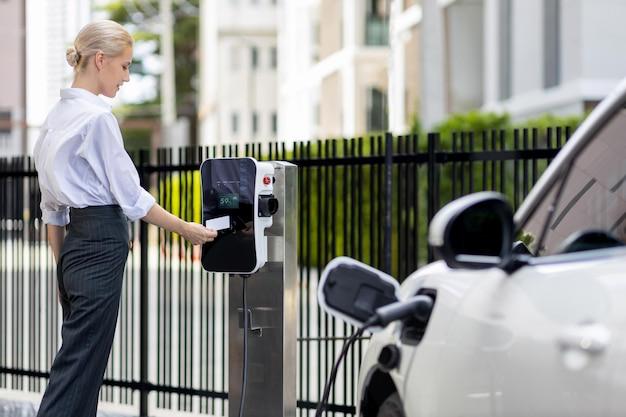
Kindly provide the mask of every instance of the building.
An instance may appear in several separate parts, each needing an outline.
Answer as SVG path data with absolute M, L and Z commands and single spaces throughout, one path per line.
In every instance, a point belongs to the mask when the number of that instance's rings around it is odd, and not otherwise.
M 278 5 L 276 0 L 209 0 L 201 2 L 200 19 L 200 61 L 199 142 L 205 145 L 213 145 L 270 141 L 276 139 L 278 130 L 277 99 L 277 73 L 278 61 L 277 38 L 277 21 Z
M 528 119 L 547 113 L 559 115 L 582 114 L 605 96 L 626 73 L 626 56 L 617 52 L 617 46 L 626 41 L 626 27 L 619 18 L 626 13 L 626 3 L 613 0 L 438 0 L 230 0 L 220 5 L 215 0 L 204 5 L 204 52 L 202 78 L 204 89 L 200 111 L 205 143 L 243 142 L 277 137 L 286 140 L 353 136 L 376 131 L 407 132 L 417 117 L 428 130 L 451 114 L 475 109 L 510 113 L 514 120 Z M 265 78 L 261 64 L 263 49 L 271 48 L 272 75 Z M 268 7 L 272 10 L 266 14 L 254 12 Z M 248 71 L 256 65 L 261 65 L 256 72 Z
M 610 0 L 423 0 L 422 96 L 428 99 L 421 102 L 421 115 L 426 127 L 431 126 L 450 113 L 466 111 L 475 108 L 508 112 L 517 120 L 534 117 L 546 113 L 561 115 L 582 113 L 603 98 L 626 73 L 626 55 L 619 53 L 619 46 L 626 42 L 626 26 L 622 21 L 626 13 L 626 2 Z
M 0 122 L 0 157 L 24 154 L 27 147 L 25 129 L 26 87 L 25 71 L 26 57 L 25 7 L 23 0 L 0 0 L 0 36 L 3 45 L 0 50 L 4 64 L 0 66 Z
M 383 0 L 293 0 L 282 2 L 278 34 L 279 52 L 279 137 L 286 139 L 302 139 L 350 136 L 387 129 L 387 110 L 389 47 L 388 2 Z

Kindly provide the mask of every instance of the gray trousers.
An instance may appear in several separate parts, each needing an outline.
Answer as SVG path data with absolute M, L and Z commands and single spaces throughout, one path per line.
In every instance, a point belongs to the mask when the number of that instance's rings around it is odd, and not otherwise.
M 128 221 L 119 206 L 96 206 L 82 209 L 71 209 L 68 231 L 57 267 L 58 283 L 63 314 L 62 345 L 55 358 L 50 373 L 50 379 L 39 409 L 37 417 L 92 417 L 96 415 L 99 392 L 110 353 L 116 326 L 125 265 L 129 249 Z

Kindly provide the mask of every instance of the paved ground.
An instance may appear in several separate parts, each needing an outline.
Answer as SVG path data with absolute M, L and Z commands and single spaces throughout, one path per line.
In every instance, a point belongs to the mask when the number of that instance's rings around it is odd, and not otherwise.
M 36 417 L 36 411 L 35 404 L 25 401 L 0 399 L 0 417 Z M 96 414 L 100 417 L 132 417 L 128 415 L 110 413 L 101 411 Z

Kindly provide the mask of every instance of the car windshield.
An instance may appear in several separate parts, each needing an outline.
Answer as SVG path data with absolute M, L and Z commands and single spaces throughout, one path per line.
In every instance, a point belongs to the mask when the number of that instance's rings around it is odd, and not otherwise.
M 547 219 L 548 209 L 563 181 L 556 181 L 543 198 L 542 202 L 528 220 L 522 230 L 521 239 L 529 246 L 533 253 L 548 255 L 567 251 L 565 246 L 576 236 L 584 232 L 600 231 L 609 233 L 626 244 L 626 109 L 622 109 L 610 121 L 592 140 L 575 159 L 570 171 L 552 219 L 548 227 L 541 249 L 537 251 L 538 240 Z

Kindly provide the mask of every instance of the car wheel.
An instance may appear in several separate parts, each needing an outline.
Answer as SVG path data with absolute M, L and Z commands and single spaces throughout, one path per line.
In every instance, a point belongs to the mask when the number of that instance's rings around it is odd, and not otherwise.
M 377 417 L 405 417 L 402 402 L 397 392 L 395 392 L 388 397 L 387 397 L 378 410 Z

